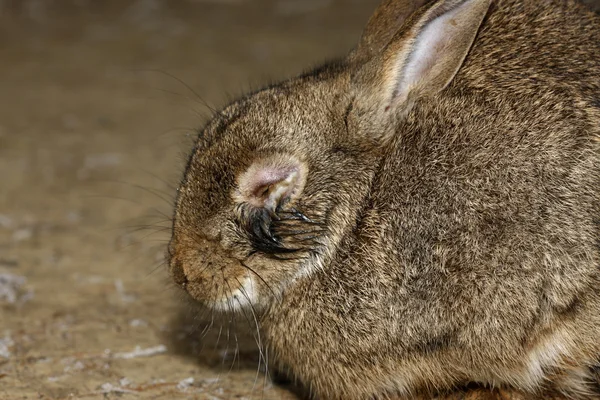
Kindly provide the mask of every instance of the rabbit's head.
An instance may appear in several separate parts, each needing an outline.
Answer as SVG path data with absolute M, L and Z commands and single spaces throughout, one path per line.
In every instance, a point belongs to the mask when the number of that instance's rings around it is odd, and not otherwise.
M 399 28 L 395 24 L 405 17 L 406 8 L 386 2 L 370 21 L 359 45 L 346 59 L 250 95 L 226 107 L 203 129 L 191 154 L 183 180 L 178 190 L 172 237 L 169 248 L 170 271 L 176 282 L 195 298 L 214 308 L 232 310 L 248 305 L 263 305 L 296 280 L 323 268 L 342 245 L 341 238 L 355 227 L 369 195 L 372 180 L 395 132 L 398 120 L 404 118 L 418 99 L 437 94 L 452 80 L 468 52 L 489 5 L 489 0 L 433 2 L 421 8 Z
M 372 140 L 356 140 L 348 124 L 349 97 L 341 90 L 345 85 L 341 65 L 336 65 L 258 92 L 225 108 L 203 129 L 194 149 L 178 192 L 172 239 L 169 247 L 171 272 L 175 280 L 195 298 L 213 307 L 226 310 L 249 304 L 260 305 L 266 298 L 279 295 L 283 289 L 297 278 L 318 268 L 334 250 L 341 234 L 352 222 L 359 199 L 365 197 L 376 161 L 377 143 Z

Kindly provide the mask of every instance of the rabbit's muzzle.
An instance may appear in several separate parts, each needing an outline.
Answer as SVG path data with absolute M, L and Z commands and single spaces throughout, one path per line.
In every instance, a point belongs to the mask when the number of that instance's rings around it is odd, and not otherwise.
M 197 236 L 192 238 L 174 236 L 170 243 L 168 252 L 170 273 L 175 282 L 185 290 L 196 300 L 210 307 L 227 311 L 233 311 L 254 300 L 255 294 L 253 280 L 239 260 L 233 257 L 215 241 L 205 239 Z

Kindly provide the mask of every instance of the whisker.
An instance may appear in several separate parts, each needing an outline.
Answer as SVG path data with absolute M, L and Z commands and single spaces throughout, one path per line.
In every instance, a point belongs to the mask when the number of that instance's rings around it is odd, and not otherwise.
M 199 102 L 194 100 L 194 99 L 180 93 L 173 91 L 167 89 L 154 87 L 155 90 L 168 94 L 174 95 L 182 98 L 189 101 L 203 105 L 205 105 Z M 203 114 L 199 111 L 190 106 L 185 107 L 202 120 L 205 120 L 211 117 L 210 113 L 209 115 Z M 181 105 L 186 103 L 178 102 L 173 102 L 173 104 L 177 105 L 177 104 Z
M 257 339 L 257 343 L 259 347 L 259 364 L 255 381 L 255 386 L 258 378 L 258 374 L 260 370 L 260 357 L 263 360 L 265 368 L 265 373 L 268 374 L 268 360 L 265 355 L 261 338 L 260 330 L 258 321 L 257 314 L 246 291 L 236 277 L 236 280 L 240 286 L 240 291 L 248 301 L 249 308 L 253 317 L 256 329 Z M 264 385 L 263 387 L 263 396 L 264 394 Z M 254 391 L 254 385 L 253 388 Z
M 79 197 L 86 198 L 92 198 L 90 199 L 97 198 L 116 200 L 119 200 L 133 203 L 137 205 L 142 205 L 142 202 L 129 198 L 114 195 L 98 194 L 83 194 Z
M 199 102 L 211 111 L 211 112 L 215 113 L 218 111 L 207 103 L 205 99 L 198 94 L 193 88 L 181 79 L 170 73 L 159 69 L 137 69 L 138 71 L 143 72 L 149 72 L 160 73 L 164 75 L 173 79 L 178 82 L 186 88 L 193 94 L 198 98 Z
M 219 332 L 217 338 L 214 349 L 216 350 L 218 347 L 218 346 L 222 332 L 223 324 L 221 323 L 219 328 Z M 222 269 L 221 272 L 222 278 L 225 283 L 227 283 L 224 272 Z M 231 310 L 230 302 L 228 301 L 227 301 L 227 305 L 231 312 Z M 229 288 L 229 292 L 231 293 L 231 288 Z M 227 285 L 228 287 L 230 286 L 228 285 Z
M 233 333 L 235 341 L 235 348 L 234 355 L 231 366 L 230 367 L 230 373 L 235 363 L 237 357 L 238 365 L 238 369 L 240 368 L 239 351 L 239 343 L 237 335 L 237 326 L 236 322 L 235 315 L 233 312 L 231 316 L 232 317 L 233 325 Z
M 146 225 L 141 225 L 137 226 L 131 226 L 125 227 L 123 228 L 128 230 L 126 234 L 131 234 L 139 232 L 149 231 L 153 231 L 155 233 L 168 231 L 172 230 L 172 226 L 166 226 Z
M 155 141 L 162 137 L 162 136 L 177 132 L 185 132 L 186 136 L 190 134 L 196 134 L 196 129 L 191 127 L 188 127 L 179 126 L 168 129 L 167 129 L 155 135 L 151 138 Z
M 225 361 L 229 353 L 230 341 L 231 338 L 230 333 L 231 325 L 232 321 L 231 316 L 233 315 L 233 311 L 232 302 L 227 302 L 228 311 L 230 316 L 228 320 L 226 336 L 227 340 L 227 346 L 224 352 L 223 353 L 221 364 L 221 370 L 224 370 L 225 365 Z M 231 370 L 229 369 L 227 373 L 228 374 L 229 374 Z
M 260 335 L 257 331 L 258 335 L 259 336 L 252 334 L 259 351 L 259 358 L 258 365 L 255 378 L 254 383 L 250 392 L 254 392 L 260 371 L 261 364 L 264 357 L 262 349 L 262 343 L 260 339 Z M 251 321 L 246 314 L 240 300 L 236 298 L 235 300 L 240 304 L 241 309 L 241 313 L 247 321 L 249 327 L 254 331 Z M 258 325 L 255 318 L 254 319 L 256 328 L 258 331 Z M 251 310 L 252 315 L 254 316 L 254 312 Z M 246 297 L 247 299 L 247 295 L 242 292 Z M 240 286 L 241 288 L 241 283 Z
M 202 339 L 204 339 L 208 332 L 212 327 L 214 323 L 214 311 L 211 307 L 210 312 L 211 310 L 211 320 L 209 325 L 201 332 L 200 337 Z M 216 296 L 215 294 L 215 298 L 216 300 Z
M 164 193 L 157 189 L 150 188 L 140 185 L 129 182 L 117 180 L 107 179 L 96 180 L 99 182 L 104 182 L 120 184 L 125 185 L 139 189 L 154 196 L 163 201 L 170 207 L 174 206 L 173 205 L 174 201 L 171 194 Z
M 148 170 L 144 169 L 142 169 L 143 172 L 149 175 L 158 180 L 162 183 L 168 188 L 174 192 L 177 190 L 177 187 L 173 185 L 173 183 L 166 180 L 162 178 L 156 174 Z
M 152 266 L 150 272 L 146 274 L 145 279 L 149 278 L 151 276 L 159 270 L 159 268 L 162 268 L 167 266 L 167 262 L 164 260 L 157 262 L 157 265 Z M 174 285 L 174 287 L 179 287 L 171 280 L 169 280 L 169 283 Z
M 278 297 L 276 293 L 273 289 L 266 281 L 261 275 L 252 268 L 246 265 L 246 264 L 243 260 L 241 263 L 242 266 L 258 277 L 269 290 L 276 299 L 278 299 Z

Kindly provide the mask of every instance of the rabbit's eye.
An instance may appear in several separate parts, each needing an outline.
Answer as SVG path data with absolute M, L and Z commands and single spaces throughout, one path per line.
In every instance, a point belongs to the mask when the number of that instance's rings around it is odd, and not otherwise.
M 259 252 L 279 258 L 286 254 L 286 259 L 290 259 L 289 255 L 316 251 L 319 246 L 319 238 L 323 236 L 325 230 L 322 224 L 312 220 L 301 212 L 293 208 L 279 207 L 274 211 L 264 208 L 255 207 L 249 204 L 244 204 L 238 207 L 236 221 L 255 252 Z
M 260 252 L 268 254 L 288 253 L 296 250 L 286 248 L 282 243 L 279 237 L 275 234 L 274 225 L 278 218 L 274 213 L 264 208 L 259 208 L 246 204 L 238 208 L 238 213 L 237 222 L 249 241 L 253 249 Z

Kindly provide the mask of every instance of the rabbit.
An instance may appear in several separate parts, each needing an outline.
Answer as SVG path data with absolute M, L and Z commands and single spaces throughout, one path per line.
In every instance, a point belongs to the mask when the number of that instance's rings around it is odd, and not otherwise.
M 170 275 L 192 298 L 214 310 L 255 315 L 272 364 L 316 399 L 383 399 L 431 396 L 470 384 L 534 396 L 552 392 L 574 399 L 600 398 L 600 206 L 600 18 L 573 0 L 385 0 L 371 17 L 357 46 L 346 56 L 301 75 L 244 96 L 216 113 L 197 137 L 176 196 L 171 239 L 167 251 Z

